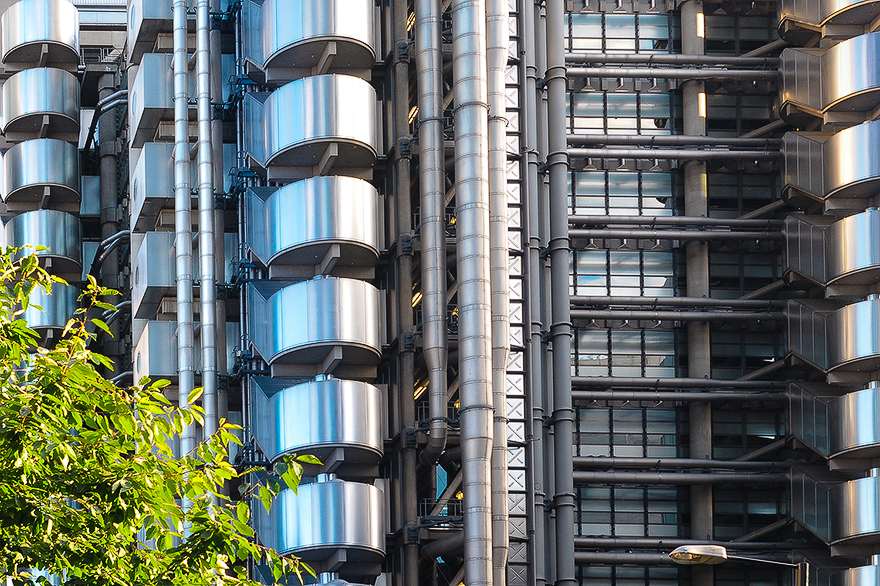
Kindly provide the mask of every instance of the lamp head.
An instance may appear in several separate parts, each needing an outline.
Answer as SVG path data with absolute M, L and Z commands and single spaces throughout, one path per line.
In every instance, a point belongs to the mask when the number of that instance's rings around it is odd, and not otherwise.
M 726 548 L 722 546 L 712 545 L 685 545 L 677 548 L 668 554 L 675 563 L 683 565 L 696 565 L 698 564 L 711 565 L 719 564 L 727 561 L 728 557 Z

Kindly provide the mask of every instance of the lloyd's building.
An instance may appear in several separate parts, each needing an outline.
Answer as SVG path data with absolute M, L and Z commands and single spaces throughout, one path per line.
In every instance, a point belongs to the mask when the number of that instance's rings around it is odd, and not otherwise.
M 1 243 L 45 245 L 44 266 L 71 284 L 54 288 L 27 317 L 51 345 L 76 307 L 78 290 L 89 275 L 124 292 L 100 348 L 118 365 L 109 375 L 125 386 L 145 376 L 170 379 L 172 399 L 204 385 L 205 428 L 180 439 L 185 450 L 225 417 L 243 426 L 239 465 L 269 464 L 291 453 L 318 455 L 296 497 L 289 490 L 253 522 L 261 542 L 311 563 L 320 582 L 396 586 L 878 586 L 880 576 L 880 153 L 880 2 L 872 0 L 190 0 L 24 0 L 0 2 Z

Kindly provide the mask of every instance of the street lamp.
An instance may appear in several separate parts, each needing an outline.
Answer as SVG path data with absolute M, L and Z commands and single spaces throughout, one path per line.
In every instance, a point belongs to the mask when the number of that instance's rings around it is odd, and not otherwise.
M 809 566 L 808 562 L 794 563 L 782 562 L 780 561 L 729 555 L 725 547 L 716 545 L 700 544 L 680 546 L 668 554 L 669 558 L 678 565 L 717 565 L 731 559 L 789 567 L 795 569 L 795 586 L 809 586 Z

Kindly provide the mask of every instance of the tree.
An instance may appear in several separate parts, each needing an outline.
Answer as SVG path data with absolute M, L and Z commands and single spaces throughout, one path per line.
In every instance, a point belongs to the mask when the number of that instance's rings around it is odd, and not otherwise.
M 91 309 L 113 309 L 99 299 L 111 292 L 90 281 L 82 298 L 84 303 L 53 347 L 41 347 L 39 336 L 21 318 L 34 287 L 49 288 L 57 280 L 40 267 L 36 256 L 13 249 L 0 250 L 0 395 L 0 571 L 18 584 L 31 583 L 33 567 L 60 577 L 65 585 L 182 586 L 257 584 L 248 580 L 244 562 L 248 557 L 268 563 L 276 579 L 311 569 L 297 561 L 259 546 L 249 525 L 251 496 L 256 496 L 268 508 L 281 486 L 277 477 L 295 489 L 307 457 L 293 458 L 266 474 L 263 482 L 252 486 L 244 483 L 243 498 L 236 503 L 223 494 L 223 484 L 256 471 L 237 471 L 229 461 L 229 444 L 238 443 L 233 425 L 221 420 L 217 433 L 203 441 L 193 452 L 176 458 L 169 447 L 173 437 L 204 416 L 200 408 L 177 409 L 162 393 L 168 383 L 143 381 L 130 388 L 120 388 L 99 374 L 98 366 L 110 366 L 106 358 L 88 349 L 96 328 L 108 331 L 104 321 L 88 318 Z M 37 583 L 47 583 L 46 577 L 36 577 Z M 191 504 L 184 510 L 181 496 Z

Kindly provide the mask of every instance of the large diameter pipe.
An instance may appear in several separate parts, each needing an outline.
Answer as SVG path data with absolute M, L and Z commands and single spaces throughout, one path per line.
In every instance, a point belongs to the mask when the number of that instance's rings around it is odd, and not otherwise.
M 706 241 L 719 240 L 734 240 L 779 241 L 784 239 L 784 235 L 779 232 L 765 232 L 745 231 L 741 232 L 714 230 L 680 230 L 646 229 L 571 229 L 569 233 L 572 238 L 595 239 L 638 239 L 661 240 L 702 240 Z
M 752 309 L 783 308 L 786 302 L 782 300 L 754 300 L 732 299 L 718 299 L 698 297 L 643 297 L 621 296 L 572 296 L 570 300 L 573 307 L 581 305 L 606 306 L 641 306 L 664 307 L 710 307 Z
M 574 471 L 574 479 L 579 484 L 599 484 L 632 485 L 644 484 L 653 485 L 684 485 L 688 486 L 701 485 L 732 484 L 781 484 L 787 482 L 787 475 L 783 473 L 752 474 L 736 473 L 642 472 L 600 472 Z
M 571 315 L 573 319 L 584 320 L 642 320 L 665 321 L 716 321 L 720 320 L 731 321 L 753 321 L 770 320 L 777 321 L 785 319 L 785 315 L 781 312 L 718 311 L 670 310 L 627 310 L 605 309 L 571 309 Z
M 676 226 L 719 227 L 746 229 L 761 229 L 782 228 L 783 224 L 782 220 L 764 219 L 755 219 L 737 218 L 733 219 L 679 216 L 614 216 L 608 215 L 598 216 L 574 215 L 569 217 L 570 225 L 587 226 L 614 225 Z
M 492 582 L 491 469 L 493 438 L 491 323 L 488 161 L 488 99 L 486 53 L 486 13 L 484 0 L 454 0 L 452 7 L 456 196 L 459 329 L 460 415 L 463 477 L 464 562 L 466 583 L 470 586 L 489 586 Z
M 673 378 L 621 377 L 572 377 L 572 385 L 577 388 L 586 389 L 595 388 L 672 389 L 690 389 L 711 390 L 722 389 L 755 390 L 780 389 L 787 388 L 788 383 L 783 381 L 732 380 L 691 377 Z
M 682 54 L 647 54 L 613 53 L 597 54 L 591 53 L 569 52 L 566 56 L 566 62 L 570 64 L 634 64 L 685 65 L 691 67 L 695 65 L 724 66 L 755 67 L 778 68 L 779 58 L 730 56 L 711 56 L 699 54 L 688 55 Z
M 556 586 L 575 586 L 577 582 L 575 572 L 573 530 L 575 522 L 575 499 L 572 466 L 574 415 L 571 393 L 571 353 L 572 331 L 569 298 L 569 266 L 571 250 L 568 229 L 568 185 L 569 169 L 566 138 L 567 124 L 566 98 L 567 94 L 567 77 L 564 52 L 566 19 L 563 0 L 546 0 L 546 28 L 547 70 L 545 76 L 547 91 L 548 125 L 548 146 L 546 160 L 549 178 L 550 237 L 548 244 L 550 259 L 551 324 L 553 399 L 552 424 L 554 440 L 554 489 Z
M 200 284 L 200 331 L 202 351 L 202 373 L 204 420 L 204 433 L 206 437 L 215 433 L 218 423 L 218 398 L 216 288 L 214 245 L 215 236 L 214 217 L 214 180 L 212 127 L 210 41 L 210 0 L 196 0 L 196 37 L 198 148 L 198 181 Z
M 701 80 L 709 79 L 726 80 L 776 80 L 780 75 L 777 70 L 748 70 L 726 69 L 674 68 L 645 67 L 641 68 L 602 67 L 570 67 L 567 72 L 571 78 L 619 78 L 660 79 Z
M 188 108 L 187 0 L 173 0 L 173 45 L 174 127 L 175 147 L 174 152 L 176 284 L 177 296 L 176 300 L 178 345 L 177 353 L 178 363 L 178 373 L 179 407 L 184 408 L 189 407 L 189 397 L 194 387 L 195 363 L 193 312 L 193 263 L 191 221 L 191 187 L 189 147 Z M 180 452 L 185 455 L 195 448 L 195 429 L 193 424 L 185 427 L 180 437 Z
M 780 152 L 776 150 L 740 150 L 718 149 L 677 149 L 673 148 L 661 149 L 637 148 L 585 148 L 576 147 L 568 149 L 571 157 L 605 159 L 661 159 L 695 161 L 724 160 L 755 160 L 776 159 L 780 157 Z
M 725 402 L 735 401 L 739 402 L 762 401 L 772 401 L 781 402 L 786 400 L 785 394 L 781 392 L 772 393 L 760 392 L 713 392 L 649 391 L 625 391 L 608 390 L 604 391 L 572 391 L 572 397 L 576 402 L 611 401 L 696 401 Z
M 725 137 L 711 137 L 698 135 L 694 136 L 684 135 L 625 135 L 603 134 L 569 134 L 567 140 L 570 145 L 634 145 L 657 146 L 673 146 L 682 145 L 699 146 L 764 147 L 777 146 L 781 145 L 781 139 L 765 138 Z
M 434 464 L 446 447 L 447 429 L 447 381 L 448 347 L 446 316 L 447 300 L 446 274 L 445 199 L 445 161 L 444 157 L 441 14 L 440 0 L 416 0 L 414 7 L 416 19 L 415 33 L 419 115 L 419 174 L 421 221 L 421 256 L 422 308 L 424 341 L 423 352 L 428 371 L 429 412 L 430 418 L 427 444 L 421 455 L 421 460 L 427 464 Z
M 509 335 L 509 309 L 507 176 L 506 172 L 507 162 L 506 134 L 507 130 L 505 84 L 509 39 L 509 0 L 487 0 L 487 39 L 489 162 L 490 232 L 490 275 L 492 319 L 492 375 L 494 418 L 492 462 L 492 528 L 493 550 L 493 584 L 505 584 L 506 580 L 509 539 L 508 531 L 509 519 L 507 478 L 508 474 L 507 409 L 506 378 L 508 357 L 510 352 Z

